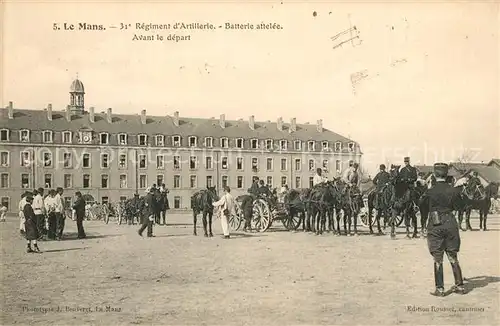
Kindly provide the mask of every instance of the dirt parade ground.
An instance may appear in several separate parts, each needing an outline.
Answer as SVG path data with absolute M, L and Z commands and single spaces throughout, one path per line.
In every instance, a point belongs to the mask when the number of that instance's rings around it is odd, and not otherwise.
M 500 280 L 499 251 L 500 219 L 496 216 L 489 218 L 489 231 L 462 232 L 461 262 L 469 293 L 465 295 L 451 294 L 443 299 L 428 295 L 433 288 L 433 263 L 423 239 L 407 240 L 400 228 L 397 240 L 392 240 L 387 236 L 374 236 L 364 233 L 352 237 L 286 232 L 279 223 L 265 233 L 245 234 L 237 231 L 230 240 L 221 239 L 220 220 L 214 220 L 214 238 L 204 238 L 200 228 L 196 237 L 192 235 L 192 218 L 188 215 L 169 216 L 169 226 L 155 226 L 155 238 L 141 238 L 137 233 L 138 226 L 108 224 L 98 221 L 86 222 L 87 240 L 77 240 L 75 222 L 67 220 L 65 241 L 40 242 L 41 254 L 27 254 L 25 241 L 18 233 L 19 220 L 13 216 L 0 225 L 1 237 L 2 281 L 1 324 L 50 325 L 143 325 L 296 325 L 339 324 L 479 324 L 498 325 Z M 454 279 L 447 260 L 445 266 L 445 285 L 450 288 Z M 473 219 L 473 227 L 478 229 L 478 220 Z

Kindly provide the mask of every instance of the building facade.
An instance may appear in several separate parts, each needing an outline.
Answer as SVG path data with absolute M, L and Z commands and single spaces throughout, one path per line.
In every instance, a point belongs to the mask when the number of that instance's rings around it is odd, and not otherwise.
M 275 122 L 257 122 L 252 115 L 248 120 L 226 120 L 224 113 L 218 118 L 207 119 L 180 117 L 178 111 L 170 116 L 148 116 L 145 109 L 136 115 L 113 114 L 111 107 L 98 114 L 93 107 L 85 109 L 84 104 L 85 89 L 82 82 L 77 79 L 70 86 L 70 103 L 65 110 L 53 111 L 51 103 L 43 110 L 16 109 L 11 101 L 0 113 L 0 201 L 12 211 L 16 206 L 23 191 L 40 187 L 49 188 L 64 187 L 66 200 L 70 201 L 76 190 L 93 197 L 96 202 L 115 202 L 132 196 L 136 193 L 143 194 L 148 185 L 164 183 L 170 190 L 169 199 L 171 207 L 177 209 L 189 208 L 191 195 L 197 190 L 210 186 L 222 187 L 227 184 L 236 196 L 245 193 L 255 178 L 263 179 L 266 183 L 275 187 L 287 184 L 292 188 L 310 187 L 316 168 L 321 167 L 329 177 L 338 176 L 348 166 L 350 161 L 359 163 L 362 154 L 356 142 L 324 128 L 320 119 L 314 124 L 297 124 L 295 118 L 286 124 L 281 117 Z

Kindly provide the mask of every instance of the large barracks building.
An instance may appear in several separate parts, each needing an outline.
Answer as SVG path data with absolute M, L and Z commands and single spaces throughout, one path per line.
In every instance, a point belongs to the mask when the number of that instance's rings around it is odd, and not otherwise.
M 51 103 L 44 109 L 17 109 L 11 101 L 6 108 L 0 109 L 0 200 L 11 211 L 15 211 L 22 191 L 41 187 L 48 188 L 64 187 L 66 200 L 70 202 L 76 190 L 89 195 L 97 202 L 117 202 L 138 193 L 142 195 L 149 185 L 164 183 L 170 190 L 169 199 L 171 208 L 184 209 L 190 206 L 190 197 L 195 191 L 208 186 L 222 187 L 227 184 L 236 196 L 247 191 L 255 177 L 275 187 L 285 184 L 292 188 L 309 187 L 316 168 L 322 167 L 329 177 L 339 175 L 351 161 L 359 162 L 361 157 L 360 147 L 356 142 L 324 128 L 320 119 L 314 124 L 298 124 L 294 118 L 286 124 L 281 117 L 274 121 L 258 122 L 251 115 L 248 120 L 226 120 L 224 113 L 217 118 L 189 118 L 179 116 L 179 112 L 163 116 L 149 116 L 145 109 L 135 115 L 116 114 L 110 107 L 99 113 L 94 107 L 85 108 L 85 90 L 82 82 L 77 79 L 72 82 L 69 95 L 70 101 L 65 110 L 53 110 Z

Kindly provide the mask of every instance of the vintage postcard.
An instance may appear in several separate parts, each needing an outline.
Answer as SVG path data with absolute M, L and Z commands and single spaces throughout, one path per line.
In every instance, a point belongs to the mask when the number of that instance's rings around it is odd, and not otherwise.
M 494 1 L 41 1 L 6 1 L 1 2 L 0 212 L 1 278 L 0 325 L 449 325 L 500 325 L 500 251 L 498 246 L 500 226 L 500 61 L 500 2 Z

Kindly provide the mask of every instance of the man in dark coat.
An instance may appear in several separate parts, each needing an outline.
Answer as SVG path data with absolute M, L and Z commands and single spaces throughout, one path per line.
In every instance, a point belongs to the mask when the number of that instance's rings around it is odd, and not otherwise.
M 434 262 L 434 277 L 436 290 L 430 294 L 437 296 L 444 296 L 443 258 L 445 251 L 451 265 L 455 281 L 455 285 L 452 289 L 453 291 L 461 294 L 465 293 L 461 268 L 457 256 L 460 249 L 461 241 L 457 222 L 453 214 L 453 210 L 459 200 L 460 192 L 445 181 L 448 174 L 448 165 L 444 163 L 436 163 L 434 166 L 434 174 L 436 178 L 436 185 L 427 191 L 429 202 L 430 212 L 429 216 L 427 241 L 429 251 L 433 258 Z
M 380 170 L 377 174 L 373 180 L 373 183 L 376 187 L 375 203 L 374 203 L 376 208 L 379 208 L 379 202 L 381 194 L 383 190 L 390 181 L 390 175 L 386 170 L 386 166 L 382 163 L 379 167 Z
M 259 191 L 259 180 L 260 179 L 256 178 L 249 189 L 248 188 L 248 193 L 253 195 L 256 196 L 258 195 Z
M 271 190 L 270 192 L 269 187 L 264 184 L 264 180 L 260 180 L 260 185 L 258 189 L 258 195 L 260 196 L 264 196 L 271 197 L 272 195 Z
M 143 219 L 141 228 L 138 231 L 138 233 L 141 237 L 143 232 L 147 227 L 147 237 L 154 237 L 153 232 L 153 223 L 155 215 L 155 210 L 156 204 L 154 196 L 154 191 L 149 187 L 146 191 L 145 202 L 145 206 L 142 211 Z
M 27 242 L 27 253 L 40 252 L 37 244 L 37 240 L 39 236 L 37 226 L 36 216 L 32 207 L 33 200 L 33 196 L 30 192 L 26 196 L 26 203 L 23 208 L 23 212 L 25 220 L 25 234 Z M 33 248 L 32 250 L 31 244 L 33 244 Z
M 75 194 L 75 201 L 73 205 L 73 208 L 75 211 L 77 228 L 78 232 L 78 239 L 82 239 L 86 237 L 86 235 L 83 226 L 83 221 L 85 217 L 85 205 L 86 205 L 85 201 L 82 196 L 81 192 L 77 191 Z

